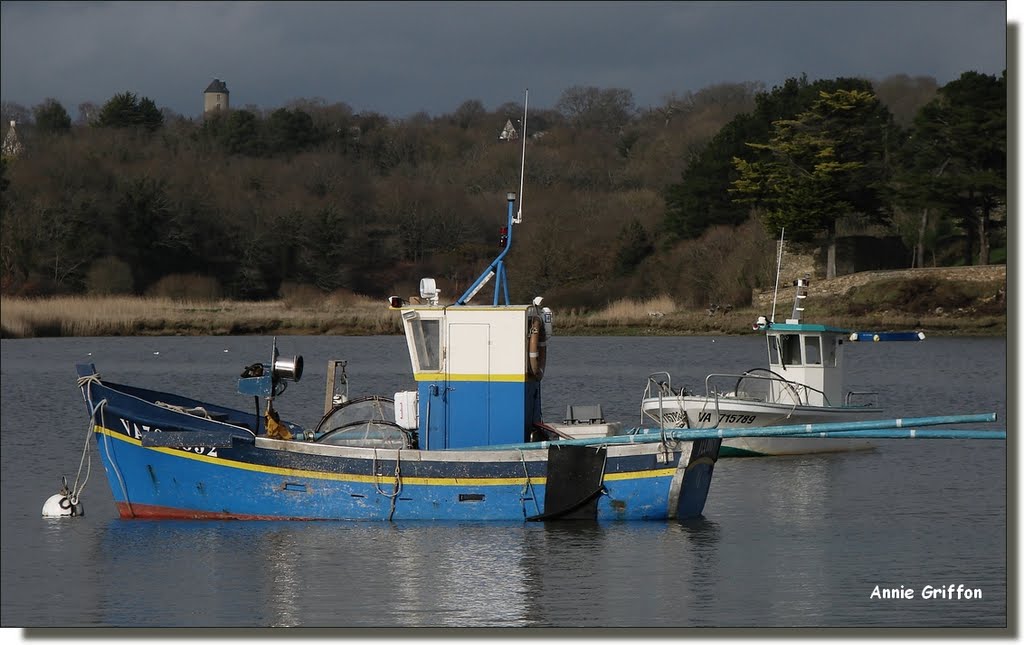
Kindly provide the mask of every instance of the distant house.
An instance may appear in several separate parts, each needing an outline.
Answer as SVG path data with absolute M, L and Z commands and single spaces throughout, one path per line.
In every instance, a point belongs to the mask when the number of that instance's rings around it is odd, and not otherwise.
M 499 140 L 512 141 L 517 140 L 519 136 L 510 119 L 509 119 L 499 136 Z
M 2 156 L 5 158 L 18 156 L 23 152 L 24 148 L 17 135 L 15 127 L 17 122 L 11 119 L 10 127 L 4 137 L 2 145 Z
M 204 116 L 212 112 L 223 111 L 229 110 L 229 91 L 223 81 L 215 78 L 209 85 L 204 92 L 204 107 L 203 112 Z

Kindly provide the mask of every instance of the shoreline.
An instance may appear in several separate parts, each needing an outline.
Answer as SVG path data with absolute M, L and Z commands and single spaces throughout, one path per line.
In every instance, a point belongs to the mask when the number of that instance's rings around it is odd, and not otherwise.
M 0 339 L 60 337 L 151 336 L 312 335 L 345 336 L 402 335 L 401 315 L 382 299 L 349 293 L 291 297 L 272 301 L 194 300 L 133 296 L 60 296 L 45 298 L 0 297 Z M 1006 265 L 990 265 L 885 271 L 870 271 L 817 281 L 805 321 L 839 328 L 881 331 L 918 330 L 932 336 L 1007 336 Z M 667 296 L 638 300 L 626 297 L 592 311 L 554 305 L 554 334 L 568 336 L 713 336 L 749 334 L 756 319 L 775 311 L 778 321 L 787 318 L 787 305 L 777 310 L 776 303 L 792 303 L 796 290 L 789 285 L 778 290 L 754 293 L 750 305 L 738 308 L 713 306 L 706 308 L 680 306 Z
M 1 299 L 2 327 L 0 339 L 76 337 L 158 336 L 324 335 L 335 336 L 402 335 L 399 313 L 383 304 L 336 305 L 324 304 L 297 306 L 278 301 L 256 303 L 223 301 L 212 304 L 140 298 L 103 298 L 28 300 Z M 643 312 L 611 315 L 601 312 L 554 311 L 554 334 L 564 336 L 734 336 L 750 334 L 753 322 L 766 311 L 752 307 L 711 314 L 704 311 Z M 806 321 L 843 328 L 882 331 L 919 330 L 930 336 L 964 336 L 1005 337 L 1007 333 L 1007 313 L 981 314 L 965 309 L 922 315 L 887 310 L 873 314 L 826 313 L 824 309 L 816 316 L 805 316 Z

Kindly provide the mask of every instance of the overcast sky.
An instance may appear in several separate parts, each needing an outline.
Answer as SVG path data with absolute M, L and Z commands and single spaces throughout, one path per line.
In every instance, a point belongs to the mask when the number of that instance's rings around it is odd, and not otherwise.
M 131 91 L 188 117 L 202 111 L 202 92 L 215 77 L 227 82 L 232 107 L 278 108 L 297 98 L 319 98 L 401 118 L 423 110 L 434 116 L 454 111 L 464 100 L 479 99 L 489 111 L 508 101 L 521 102 L 528 87 L 531 107 L 552 107 L 566 88 L 578 86 L 631 89 L 638 108 L 661 105 L 665 97 L 726 82 L 762 82 L 767 88 L 804 73 L 811 79 L 855 76 L 878 80 L 897 74 L 934 77 L 941 85 L 969 70 L 998 75 L 1006 66 L 1007 2 L 933 2 L 303 2 L 0 2 L 0 97 L 29 108 L 49 97 L 57 98 L 74 118 L 83 101 L 101 104 L 118 92 Z M 1010 21 L 1016 23 L 1016 1 L 1010 3 Z

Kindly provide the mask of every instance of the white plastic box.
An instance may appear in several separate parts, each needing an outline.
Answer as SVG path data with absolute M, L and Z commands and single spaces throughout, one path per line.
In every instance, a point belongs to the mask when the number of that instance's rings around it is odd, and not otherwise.
M 395 422 L 401 427 L 408 430 L 414 430 L 418 429 L 418 391 L 404 391 L 395 393 L 394 397 L 395 405 Z

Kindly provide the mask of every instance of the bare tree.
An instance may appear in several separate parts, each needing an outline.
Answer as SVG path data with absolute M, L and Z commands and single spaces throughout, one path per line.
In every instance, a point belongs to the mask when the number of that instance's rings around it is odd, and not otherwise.
M 634 117 L 635 107 L 632 91 L 624 89 L 602 89 L 595 87 L 573 86 L 563 92 L 555 107 L 574 127 L 581 129 L 594 129 L 609 132 L 617 132 Z

